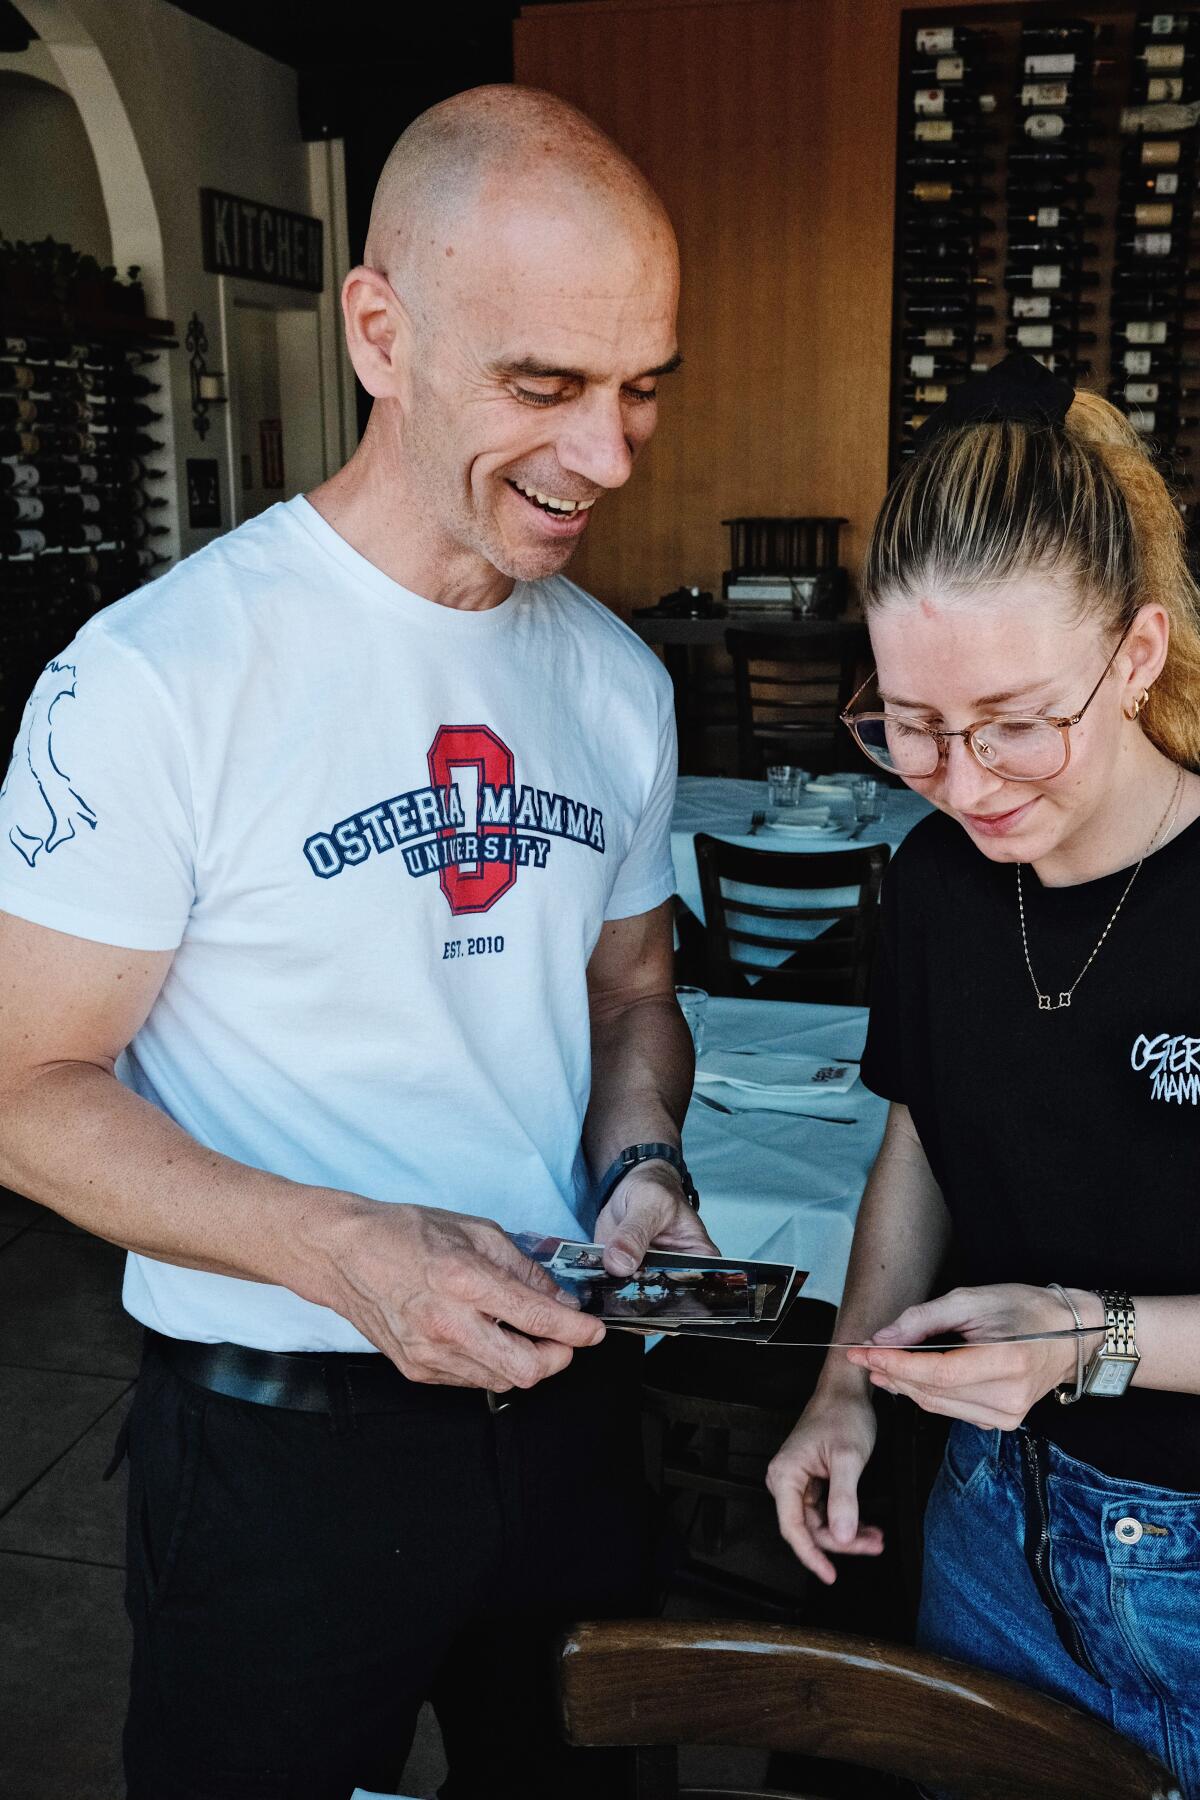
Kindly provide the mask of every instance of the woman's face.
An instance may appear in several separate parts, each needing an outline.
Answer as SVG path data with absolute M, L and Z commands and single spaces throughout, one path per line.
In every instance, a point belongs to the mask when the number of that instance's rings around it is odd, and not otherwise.
M 928 592 L 914 600 L 887 601 L 871 616 L 870 629 L 882 708 L 912 721 L 957 730 L 1002 714 L 1070 716 L 1083 706 L 1118 641 L 1097 614 L 1079 611 L 1076 598 L 1062 578 L 1032 573 L 974 599 Z M 1081 722 L 1070 729 L 1070 761 L 1058 775 L 1042 781 L 1009 781 L 982 766 L 963 739 L 952 739 L 934 775 L 907 784 L 961 823 L 981 851 L 992 860 L 1035 863 L 1055 854 L 1100 820 L 1124 757 L 1142 737 L 1121 712 L 1127 691 L 1139 692 L 1135 626 Z

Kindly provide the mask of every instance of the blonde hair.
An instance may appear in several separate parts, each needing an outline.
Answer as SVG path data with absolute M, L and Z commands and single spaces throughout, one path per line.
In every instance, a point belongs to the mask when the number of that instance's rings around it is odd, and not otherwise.
M 1200 591 L 1185 561 L 1183 520 L 1140 439 L 1124 416 L 1100 396 L 1078 390 L 1062 430 L 1007 422 L 971 424 L 942 433 L 914 456 L 893 482 L 874 525 L 863 571 L 862 593 L 868 612 L 932 586 L 959 593 L 1004 583 L 1037 569 L 1074 577 L 1082 613 L 1099 612 L 1117 633 L 1127 628 L 1142 605 L 1161 604 L 1170 620 L 1168 657 L 1139 718 L 1147 735 L 1168 757 L 1187 766 L 1200 766 Z

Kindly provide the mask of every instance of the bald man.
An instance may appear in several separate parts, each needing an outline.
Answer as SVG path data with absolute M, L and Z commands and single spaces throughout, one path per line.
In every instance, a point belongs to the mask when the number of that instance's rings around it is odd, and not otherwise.
M 125 1750 L 130 1800 L 333 1800 L 397 1786 L 421 1702 L 434 1700 L 451 1764 L 446 1800 L 620 1795 L 624 1766 L 558 1745 L 546 1682 L 551 1634 L 569 1618 L 643 1608 L 648 1565 L 638 1440 L 638 1339 L 602 1333 L 512 1241 L 519 1232 L 601 1241 L 610 1272 L 630 1273 L 649 1245 L 708 1252 L 678 1144 L 692 1074 L 690 1040 L 673 998 L 669 836 L 675 753 L 669 683 L 631 632 L 560 573 L 654 430 L 659 384 L 675 366 L 676 251 L 667 218 L 638 172 L 586 118 L 548 95 L 501 87 L 461 95 L 418 119 L 397 143 L 379 185 L 364 262 L 342 293 L 350 356 L 374 404 L 363 444 L 331 481 L 253 520 L 92 621 L 47 669 L 29 704 L 0 808 L 0 1179 L 128 1250 L 124 1303 L 148 1334 L 131 1421 L 127 1600 L 135 1647 Z

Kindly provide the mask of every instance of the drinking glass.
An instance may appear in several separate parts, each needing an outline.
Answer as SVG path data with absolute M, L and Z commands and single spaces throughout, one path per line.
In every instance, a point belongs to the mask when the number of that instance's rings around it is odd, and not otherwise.
M 772 815 L 780 811 L 795 807 L 799 804 L 808 780 L 808 771 L 789 765 L 778 765 L 768 768 L 768 806 Z
M 855 821 L 861 827 L 878 821 L 883 817 L 884 803 L 884 796 L 878 781 L 868 777 L 860 777 L 856 782 L 853 790 Z
M 708 992 L 696 986 L 676 986 L 675 990 L 677 1001 L 691 1033 L 695 1056 L 699 1058 L 703 1043 L 706 1009 L 709 997 Z

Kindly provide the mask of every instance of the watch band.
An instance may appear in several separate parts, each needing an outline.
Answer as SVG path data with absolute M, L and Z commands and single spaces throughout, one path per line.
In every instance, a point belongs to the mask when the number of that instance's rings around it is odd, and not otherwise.
M 1110 1354 L 1137 1358 L 1139 1354 L 1136 1343 L 1136 1319 L 1133 1301 L 1128 1294 L 1113 1290 L 1096 1290 L 1105 1308 L 1105 1332 L 1104 1349 Z
M 1120 1398 L 1127 1390 L 1139 1364 L 1134 1303 L 1127 1293 L 1114 1290 L 1095 1290 L 1102 1301 L 1105 1312 L 1105 1337 L 1092 1353 L 1084 1373 L 1083 1392 L 1092 1398 Z
M 666 1161 L 680 1175 L 685 1198 L 694 1211 L 699 1212 L 700 1206 L 699 1196 L 681 1152 L 673 1146 L 664 1142 L 648 1142 L 628 1146 L 620 1152 L 601 1177 L 595 1192 L 595 1201 L 597 1212 L 602 1208 L 618 1185 L 631 1170 L 643 1163 L 656 1160 Z

